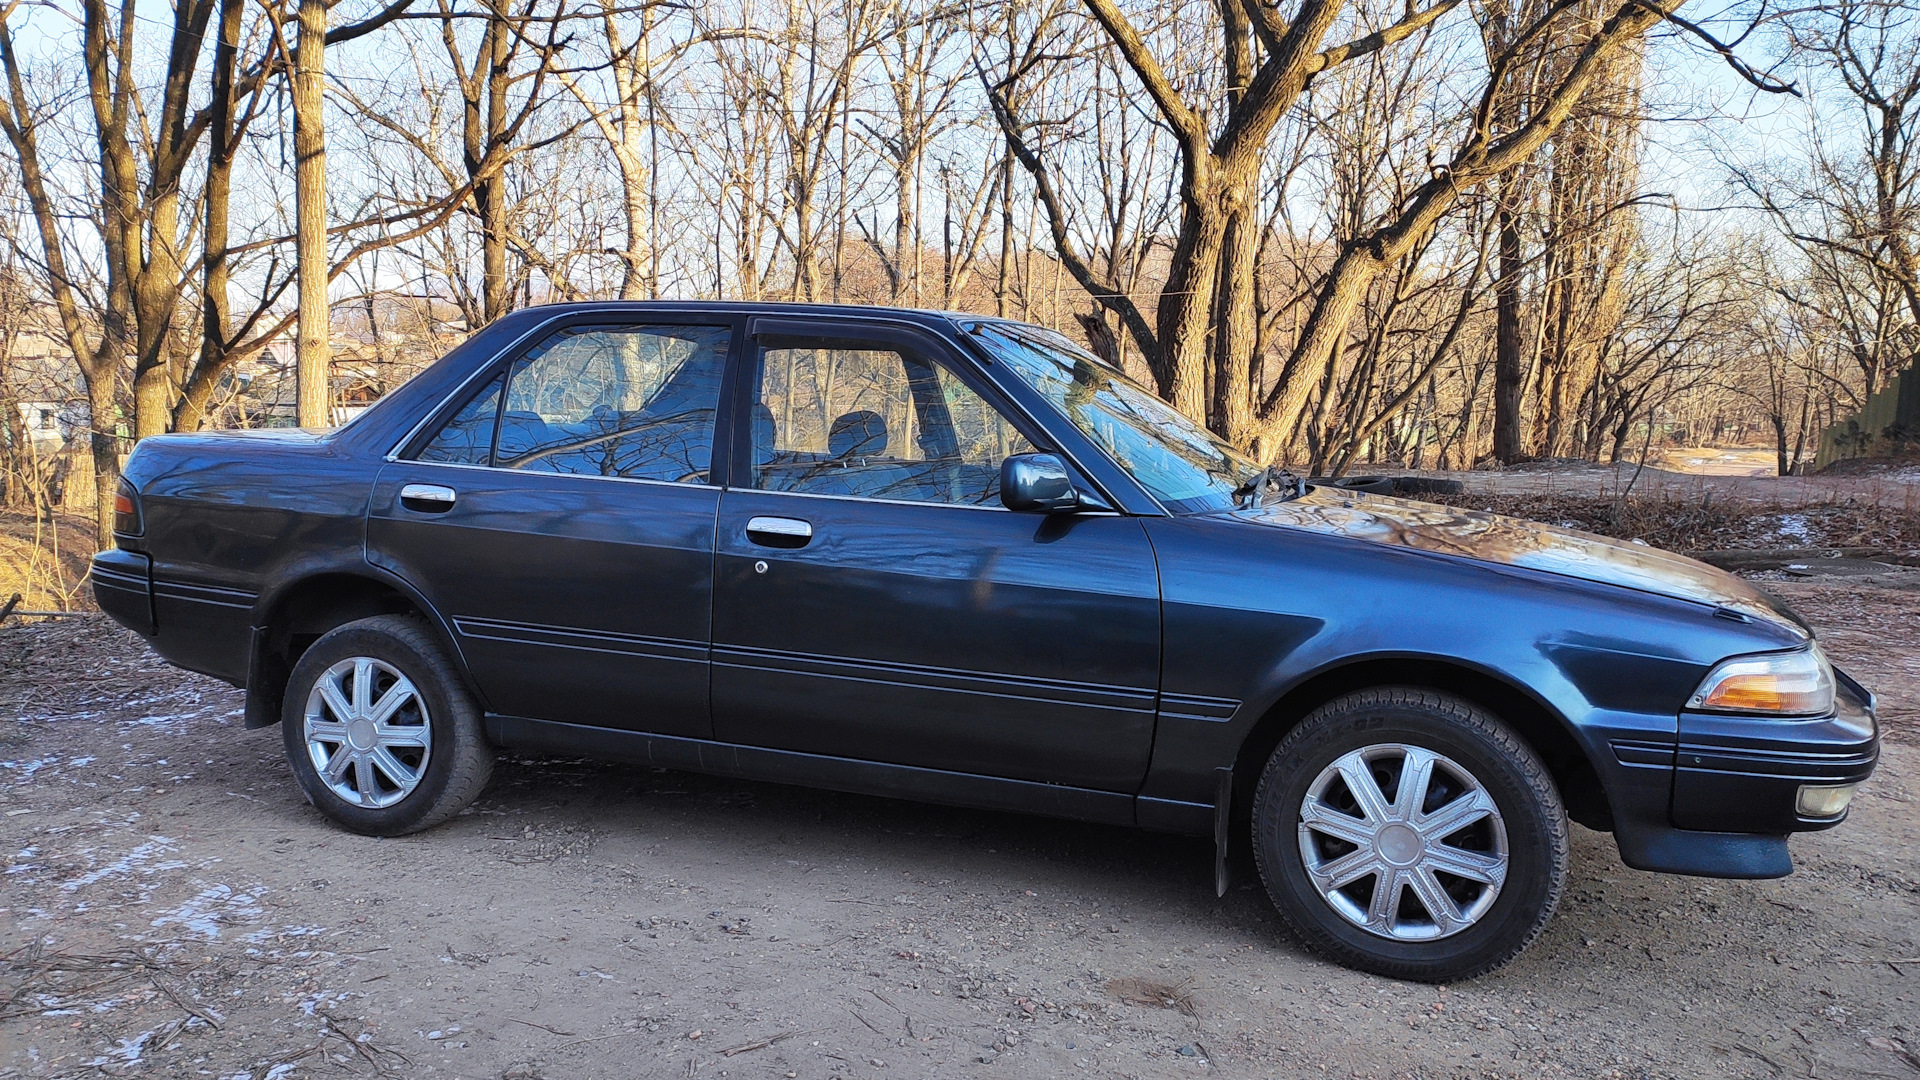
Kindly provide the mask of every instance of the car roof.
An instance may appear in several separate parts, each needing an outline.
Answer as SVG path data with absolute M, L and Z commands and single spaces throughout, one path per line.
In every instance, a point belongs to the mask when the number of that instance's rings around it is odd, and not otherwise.
M 1008 322 L 1012 320 L 975 313 L 874 305 L 776 301 L 687 300 L 602 300 L 576 301 L 539 305 L 518 309 L 517 314 L 537 313 L 546 315 L 630 311 L 637 314 L 649 311 L 708 312 L 719 314 L 776 314 L 784 316 L 803 316 L 883 318 L 949 326 L 957 320 Z

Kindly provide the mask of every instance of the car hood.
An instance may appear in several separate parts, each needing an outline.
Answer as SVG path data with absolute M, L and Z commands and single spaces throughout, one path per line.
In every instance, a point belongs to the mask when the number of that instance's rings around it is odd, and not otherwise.
M 1292 500 L 1237 512 L 1235 516 L 1254 524 L 1290 528 L 1536 570 L 1572 578 L 1603 583 L 1722 608 L 1786 628 L 1800 637 L 1811 636 L 1804 623 L 1782 604 L 1744 580 L 1710 565 L 1653 547 L 1491 513 L 1400 499 L 1315 488 Z

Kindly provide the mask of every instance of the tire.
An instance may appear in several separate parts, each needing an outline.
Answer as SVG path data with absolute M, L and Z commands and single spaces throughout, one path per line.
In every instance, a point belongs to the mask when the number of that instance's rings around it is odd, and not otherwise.
M 1503 722 L 1461 699 L 1421 688 L 1389 687 L 1352 692 L 1314 710 L 1278 744 L 1260 777 L 1252 812 L 1253 853 L 1266 890 L 1288 927 L 1306 946 L 1347 967 L 1408 981 L 1448 982 L 1480 976 L 1509 962 L 1535 940 L 1549 922 L 1562 895 L 1570 856 L 1567 817 L 1549 770 L 1526 742 Z M 1425 797 L 1417 808 L 1402 804 L 1400 780 L 1426 774 Z
M 419 831 L 444 822 L 472 803 L 490 779 L 494 754 L 484 735 L 481 715 L 454 666 L 420 618 L 384 614 L 336 627 L 310 646 L 293 667 L 284 701 L 282 727 L 286 752 L 295 777 L 309 801 L 331 820 L 358 834 L 392 837 Z M 355 701 L 362 673 L 366 673 L 367 700 Z M 321 771 L 337 761 L 342 767 L 331 779 Z M 383 722 L 376 715 L 383 706 L 393 714 Z M 324 681 L 332 696 L 318 688 Z
M 1343 491 L 1367 494 L 1390 495 L 1395 493 L 1395 482 L 1392 477 L 1372 475 L 1368 476 L 1352 476 L 1336 478 L 1309 478 L 1308 484 L 1325 486 Z
M 1441 494 L 1460 494 L 1466 489 L 1462 481 L 1439 478 L 1414 476 L 1394 477 L 1394 494 L 1401 495 Z

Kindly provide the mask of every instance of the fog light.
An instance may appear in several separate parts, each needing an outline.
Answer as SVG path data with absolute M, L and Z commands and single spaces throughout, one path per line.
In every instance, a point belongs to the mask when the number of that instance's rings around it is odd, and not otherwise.
M 1805 785 L 1799 788 L 1797 800 L 1797 810 L 1800 816 L 1811 818 L 1826 818 L 1837 817 L 1845 812 L 1857 785 L 1848 784 L 1836 786 L 1823 786 Z

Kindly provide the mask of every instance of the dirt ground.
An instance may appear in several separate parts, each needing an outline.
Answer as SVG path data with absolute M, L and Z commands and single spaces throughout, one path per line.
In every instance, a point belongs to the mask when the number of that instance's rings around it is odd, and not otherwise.
M 329 827 L 296 793 L 275 730 L 243 731 L 237 690 L 159 665 L 132 636 L 93 616 L 0 629 L 0 1077 L 158 1076 L 284 1079 L 338 1075 L 503 1078 L 1097 1076 L 1144 1077 L 1916 1077 L 1920 1068 L 1920 598 L 1920 572 L 1771 583 L 1825 629 L 1832 653 L 1881 693 L 1890 737 L 1881 769 L 1842 828 L 1793 841 L 1799 872 L 1778 882 L 1726 882 L 1648 875 L 1622 867 L 1607 836 L 1576 829 L 1574 874 L 1557 919 L 1530 952 L 1498 974 L 1442 990 L 1354 974 L 1302 953 L 1249 880 L 1216 900 L 1206 841 L 585 762 L 507 760 L 475 808 L 439 830 L 399 840 L 362 839 Z

